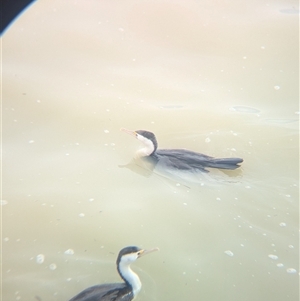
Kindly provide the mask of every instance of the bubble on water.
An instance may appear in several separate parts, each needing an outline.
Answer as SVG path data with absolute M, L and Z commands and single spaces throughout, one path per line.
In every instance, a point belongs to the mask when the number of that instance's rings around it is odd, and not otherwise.
M 31 144 L 35 142 L 34 140 L 29 140 L 28 143 Z
M 72 278 L 67 278 L 66 281 L 68 281 L 68 282 L 72 280 Z
M 286 223 L 282 222 L 278 225 L 280 225 L 280 227 L 285 227 L 286 225 Z
M 73 249 L 69 249 L 65 251 L 64 254 L 69 255 L 73 255 L 75 253 Z
M 232 251 L 228 250 L 224 251 L 225 254 L 231 257 L 235 255 L 234 254 Z
M 5 242 L 9 241 L 9 238 L 7 237 L 5 238 L 4 239 Z
M 208 136 L 205 140 L 206 143 L 209 143 L 211 140 Z
M 277 255 L 269 254 L 268 257 L 274 260 L 277 260 L 278 258 L 278 256 Z
M 85 215 L 84 213 L 81 213 L 77 216 L 82 217 L 86 216 Z
M 0 203 L 1 206 L 7 205 L 9 203 L 5 200 L 1 200 Z
M 55 270 L 57 267 L 58 266 L 54 263 L 53 263 L 49 265 L 49 269 L 51 270 Z
M 287 270 L 287 273 L 292 274 L 296 273 L 298 271 L 296 269 L 292 268 L 287 268 L 286 272 Z
M 38 264 L 42 264 L 44 262 L 45 258 L 46 257 L 42 254 L 40 254 L 36 256 L 36 261 Z
M 280 86 L 276 85 L 274 87 L 275 90 L 279 90 L 280 88 Z
M 287 246 L 291 249 L 293 249 L 295 247 L 292 245 Z
M 89 201 L 92 202 L 95 200 L 92 198 L 90 198 Z
M 278 263 L 276 266 L 281 268 L 281 267 L 285 266 L 281 263 Z
M 105 134 L 109 133 L 109 130 L 104 130 L 104 133 L 107 133 Z

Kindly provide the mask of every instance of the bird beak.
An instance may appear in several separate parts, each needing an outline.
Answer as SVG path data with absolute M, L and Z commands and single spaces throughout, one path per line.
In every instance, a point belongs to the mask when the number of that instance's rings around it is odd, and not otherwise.
M 150 253 L 154 252 L 155 251 L 159 251 L 159 247 L 158 249 L 157 247 L 152 249 L 146 250 L 141 250 L 139 257 L 141 257 Z
M 123 128 L 120 129 L 120 130 L 132 136 L 136 137 L 137 133 L 134 131 Z

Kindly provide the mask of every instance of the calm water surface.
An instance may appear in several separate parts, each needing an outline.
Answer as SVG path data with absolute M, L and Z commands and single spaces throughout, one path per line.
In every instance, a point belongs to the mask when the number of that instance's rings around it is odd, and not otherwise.
M 99 283 L 120 281 L 114 266 L 117 253 L 123 247 L 131 244 L 146 248 L 159 246 L 160 251 L 139 260 L 133 267 L 141 278 L 144 287 L 136 300 L 195 300 L 266 301 L 299 300 L 299 97 L 298 88 L 299 18 L 298 3 L 294 1 L 120 1 L 58 1 L 43 0 L 35 3 L 15 21 L 3 36 L 3 130 L 2 257 L 2 300 L 67 300 L 84 288 Z M 195 177 L 168 177 L 148 170 L 132 158 L 140 142 L 119 131 L 120 127 L 151 130 L 157 135 L 159 146 L 165 148 L 185 148 L 218 157 L 243 157 L 244 162 L 239 170 L 222 172 L 217 170 Z

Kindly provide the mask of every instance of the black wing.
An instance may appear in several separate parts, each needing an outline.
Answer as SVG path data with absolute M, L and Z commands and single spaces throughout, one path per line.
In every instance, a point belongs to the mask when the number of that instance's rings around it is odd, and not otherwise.
M 243 162 L 243 159 L 239 158 L 215 158 L 210 156 L 195 152 L 183 149 L 160 149 L 162 150 L 157 150 L 155 156 L 157 156 L 157 159 L 160 160 L 160 158 L 168 158 L 167 164 L 176 168 L 187 170 L 191 168 L 199 169 L 205 172 L 205 167 L 208 167 L 224 169 L 235 169 L 239 167 L 238 164 Z
M 161 149 L 156 151 L 157 158 L 159 161 L 161 160 L 165 161 L 165 164 L 170 167 L 177 168 L 183 170 L 188 170 L 192 168 L 196 168 L 205 171 L 204 168 L 207 164 L 213 157 L 208 156 L 203 154 L 183 149 Z
M 114 283 L 110 284 L 105 284 L 93 286 L 84 290 L 77 295 L 75 296 L 71 299 L 68 301 L 125 301 L 130 301 L 134 298 L 132 291 L 130 287 L 124 283 Z

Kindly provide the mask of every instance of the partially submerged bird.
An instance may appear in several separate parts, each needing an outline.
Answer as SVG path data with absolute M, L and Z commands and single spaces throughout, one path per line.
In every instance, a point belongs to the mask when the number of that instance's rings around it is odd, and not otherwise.
M 138 150 L 136 154 L 139 157 L 149 158 L 152 162 L 154 164 L 160 163 L 165 165 L 165 167 L 178 169 L 179 170 L 199 170 L 207 172 L 206 167 L 211 168 L 226 169 L 233 170 L 241 166 L 238 164 L 243 162 L 243 159 L 239 158 L 216 158 L 206 155 L 192 151 L 183 149 L 157 149 L 158 145 L 155 135 L 151 132 L 143 130 L 139 130 L 133 131 L 122 128 L 121 131 L 128 133 L 136 138 L 144 144 L 144 148 Z
M 118 301 L 120 300 L 125 301 L 129 301 L 134 299 L 139 292 L 141 288 L 141 283 L 138 275 L 131 270 L 130 264 L 142 256 L 158 250 L 158 248 L 147 250 L 141 249 L 135 246 L 130 246 L 122 249 L 119 253 L 116 263 L 118 272 L 120 276 L 124 281 L 123 283 L 112 283 L 97 285 L 91 287 L 84 290 L 80 293 L 68 301 Z

